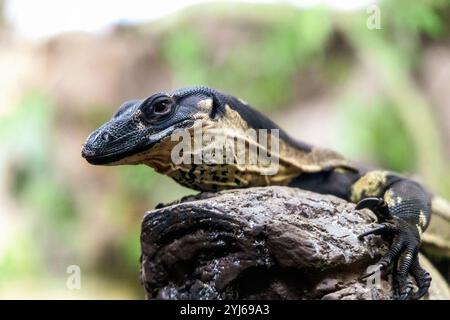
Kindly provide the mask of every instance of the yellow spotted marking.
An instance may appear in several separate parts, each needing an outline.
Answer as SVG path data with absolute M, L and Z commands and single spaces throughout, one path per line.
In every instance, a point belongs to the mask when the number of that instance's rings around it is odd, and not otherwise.
M 394 197 L 394 193 L 392 189 L 390 189 L 386 191 L 384 195 L 384 200 L 388 206 L 388 207 L 392 207 L 396 205 L 396 201 Z
M 425 227 L 427 223 L 427 219 L 423 210 L 420 210 L 419 219 L 419 225 L 423 228 Z
M 375 170 L 377 171 L 371 171 L 369 172 L 354 183 L 351 190 L 351 202 L 357 202 L 366 197 L 371 197 L 378 196 L 380 193 L 387 180 L 387 177 L 389 173 L 388 171 L 381 171 Z M 388 200 L 390 200 L 388 194 Z
M 334 168 L 334 172 L 344 174 L 348 172 L 348 170 L 344 168 L 339 167 L 335 169 Z
M 418 224 L 416 224 L 416 227 L 418 231 L 420 238 L 422 236 L 423 230 L 422 232 L 422 227 Z
M 202 109 L 209 110 L 213 105 L 213 100 L 210 98 L 202 100 L 197 103 L 197 106 Z
M 395 196 L 393 191 L 394 190 L 390 189 L 386 191 L 384 195 L 384 200 L 390 208 L 391 207 L 401 204 L 403 202 L 403 198 L 399 196 Z
M 223 123 L 223 127 L 228 128 L 235 130 L 237 129 L 246 130 L 249 128 L 247 122 L 242 118 L 238 112 L 233 109 L 227 104 L 225 106 L 225 111 L 226 115 L 220 119 Z

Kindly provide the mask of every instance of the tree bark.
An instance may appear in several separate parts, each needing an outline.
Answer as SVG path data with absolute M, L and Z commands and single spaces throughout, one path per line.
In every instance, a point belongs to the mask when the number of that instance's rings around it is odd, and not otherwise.
M 370 236 L 363 242 L 356 239 L 359 234 L 377 226 L 375 216 L 368 210 L 355 210 L 354 205 L 332 196 L 322 195 L 287 187 L 267 187 L 235 190 L 213 193 L 204 193 L 183 199 L 167 206 L 162 206 L 146 214 L 142 223 L 141 244 L 141 279 L 147 298 L 167 299 L 393 299 L 391 276 L 371 278 L 367 281 L 358 281 L 359 277 L 386 252 L 388 244 L 378 236 Z M 433 280 L 429 298 L 436 299 L 450 299 L 447 284 L 426 259 L 421 255 L 421 262 L 432 272 Z

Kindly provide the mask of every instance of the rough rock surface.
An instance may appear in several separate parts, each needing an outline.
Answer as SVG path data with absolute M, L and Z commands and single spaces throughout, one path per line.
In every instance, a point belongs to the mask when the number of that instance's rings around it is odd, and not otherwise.
M 148 212 L 143 220 L 141 239 L 142 252 L 141 278 L 147 298 L 168 299 L 391 299 L 393 295 L 391 285 L 391 276 L 360 281 L 358 277 L 385 252 L 388 244 L 378 236 L 369 236 L 363 243 L 357 239 L 357 235 L 376 226 L 376 217 L 368 210 L 357 211 L 352 204 L 331 196 L 322 195 L 286 187 L 267 187 L 236 190 L 214 193 L 207 193 L 185 198 L 173 204 Z M 429 298 L 440 299 L 449 299 L 450 295 L 445 281 L 422 256 L 421 260 L 434 275 Z

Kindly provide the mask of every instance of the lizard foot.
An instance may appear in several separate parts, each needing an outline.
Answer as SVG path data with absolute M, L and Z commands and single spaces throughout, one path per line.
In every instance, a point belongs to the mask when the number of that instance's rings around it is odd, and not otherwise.
M 364 279 L 371 276 L 377 272 L 387 272 L 391 266 L 397 265 L 394 273 L 395 297 L 400 300 L 413 299 L 419 299 L 427 293 L 431 282 L 430 274 L 420 266 L 418 256 L 418 251 L 420 244 L 420 237 L 419 232 L 415 226 L 400 218 L 390 215 L 388 208 L 382 199 L 372 198 L 362 200 L 357 206 L 356 209 L 369 208 L 383 221 L 379 227 L 373 229 L 363 233 L 357 237 L 361 240 L 367 236 L 373 234 L 373 235 L 388 236 L 392 238 L 392 243 L 387 253 L 381 258 L 372 271 L 363 275 L 360 279 Z M 412 275 L 419 290 L 414 291 L 414 286 L 408 275 Z

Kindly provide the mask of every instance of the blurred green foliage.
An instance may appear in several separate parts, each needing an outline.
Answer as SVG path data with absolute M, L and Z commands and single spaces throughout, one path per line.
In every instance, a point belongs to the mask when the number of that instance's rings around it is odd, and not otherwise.
M 263 31 L 256 41 L 239 43 L 225 56 L 224 60 L 217 63 L 214 58 L 214 43 L 209 43 L 214 39 L 207 39 L 201 36 L 202 30 L 192 23 L 191 19 L 178 25 L 167 33 L 163 45 L 163 52 L 180 84 L 203 84 L 233 92 L 239 96 L 245 97 L 259 107 L 266 109 L 275 109 L 293 100 L 295 88 L 291 84 L 300 68 L 307 69 L 316 67 L 322 69 L 322 73 L 326 74 L 325 52 L 327 43 L 332 33 L 332 26 L 329 12 L 323 8 L 303 11 L 296 11 L 289 7 L 277 7 L 275 18 L 272 11 L 268 11 L 266 7 L 252 8 L 252 15 L 260 14 L 259 21 L 262 25 Z
M 446 195 L 450 195 L 450 185 L 447 179 L 442 179 L 443 175 L 449 177 L 449 169 L 447 165 L 443 140 L 431 107 L 416 84 L 415 76 L 425 44 L 424 40 L 430 37 L 436 38 L 449 36 L 441 32 L 447 20 L 439 15 L 439 11 L 449 7 L 449 3 L 441 0 L 434 0 L 425 2 L 414 3 L 383 1 L 381 9 L 383 20 L 382 29 L 374 31 L 367 28 L 355 28 L 354 25 L 361 25 L 365 23 L 365 17 L 360 15 L 350 15 L 340 21 L 340 25 L 351 45 L 356 51 L 360 60 L 367 65 L 376 70 L 380 89 L 375 100 L 383 100 L 392 107 L 381 117 L 373 116 L 361 105 L 359 110 L 354 110 L 351 114 L 364 113 L 374 123 L 379 122 L 378 127 L 383 126 L 382 122 L 391 122 L 393 117 L 398 117 L 398 124 L 391 128 L 405 128 L 404 140 L 393 136 L 397 134 L 397 130 L 391 131 L 384 136 L 391 136 L 390 140 L 397 140 L 396 147 L 391 149 L 388 157 L 385 148 L 388 144 L 378 146 L 374 140 L 371 144 L 374 148 L 373 153 L 384 155 L 385 160 L 390 157 L 387 168 L 402 172 L 412 169 L 410 161 L 416 161 L 415 171 L 421 175 L 432 189 Z M 409 158 L 402 153 L 396 153 L 392 149 L 403 150 L 405 146 L 410 146 Z M 357 126 L 361 124 L 349 122 L 343 126 Z M 358 143 L 358 136 L 353 136 L 353 140 Z M 355 92 L 354 99 L 362 93 Z M 351 119 L 350 113 L 346 118 Z
M 58 232 L 58 236 L 64 236 L 70 234 L 70 230 L 66 229 L 71 227 L 73 222 L 75 209 L 73 200 L 67 187 L 63 181 L 59 180 L 57 174 L 54 170 L 52 158 L 52 134 L 51 130 L 53 118 L 52 105 L 48 97 L 41 94 L 31 94 L 25 98 L 22 105 L 17 108 L 17 112 L 9 118 L 1 119 L 0 124 L 0 137 L 11 144 L 9 150 L 13 150 L 13 155 L 21 160 L 12 164 L 10 175 L 14 175 L 11 192 L 21 203 L 34 208 L 38 216 L 42 216 L 53 225 L 49 226 L 49 231 Z
M 37 94 L 33 94 L 27 97 L 23 103 L 29 107 L 20 106 L 16 109 L 16 113 L 0 120 L 0 138 L 14 159 L 24 159 L 11 164 L 10 172 L 12 183 L 10 187 L 10 193 L 20 201 L 21 205 L 33 207 L 41 214 L 47 215 L 42 221 L 49 221 L 54 224 L 51 229 L 56 232 L 61 231 L 61 236 L 65 236 L 66 232 L 61 229 L 57 222 L 61 222 L 61 228 L 72 225 L 70 219 L 66 220 L 73 212 L 66 198 L 61 195 L 52 183 L 47 184 L 46 176 L 51 170 L 48 163 L 45 149 L 49 146 L 45 139 L 49 138 L 48 125 L 51 120 L 46 109 L 47 105 L 43 101 L 47 99 Z M 45 262 L 43 251 L 36 248 L 44 244 L 36 242 L 44 239 L 32 237 L 35 225 L 31 224 L 19 229 L 13 246 L 6 248 L 6 252 L 2 252 L 2 259 L 0 259 L 0 285 L 12 275 L 19 276 L 27 276 L 34 272 L 43 272 Z M 62 211 L 52 210 L 59 205 Z M 49 188 L 43 188 L 46 184 Z M 45 208 L 51 208 L 48 212 Z
M 366 161 L 398 172 L 407 172 L 412 173 L 416 171 L 417 167 L 416 154 L 417 150 L 403 123 L 400 115 L 396 108 L 388 101 L 376 99 L 365 105 L 365 113 L 361 109 L 361 102 L 354 98 L 350 98 L 343 102 L 342 109 L 340 114 L 341 132 L 340 137 L 349 137 L 342 140 L 342 146 L 346 151 L 348 157 L 357 159 L 364 155 Z

